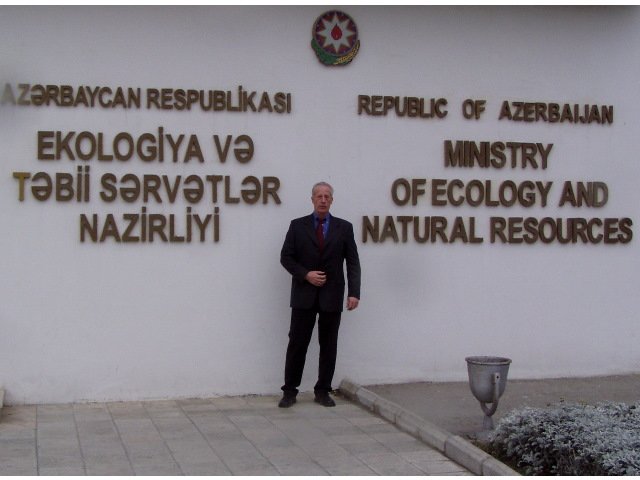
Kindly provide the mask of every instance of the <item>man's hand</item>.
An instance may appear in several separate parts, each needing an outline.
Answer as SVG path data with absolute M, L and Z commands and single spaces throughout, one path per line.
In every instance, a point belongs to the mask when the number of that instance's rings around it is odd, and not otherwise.
M 347 300 L 347 310 L 353 310 L 357 308 L 359 304 L 359 299 L 354 297 L 348 297 Z
M 308 282 L 317 287 L 322 287 L 326 282 L 326 274 L 321 271 L 309 271 L 305 277 Z

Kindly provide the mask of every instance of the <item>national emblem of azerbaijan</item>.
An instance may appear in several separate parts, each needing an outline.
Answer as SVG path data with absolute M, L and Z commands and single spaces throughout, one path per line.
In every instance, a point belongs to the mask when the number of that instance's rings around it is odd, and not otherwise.
M 312 34 L 313 38 L 311 44 L 320 62 L 328 66 L 341 66 L 350 63 L 358 52 L 360 45 L 357 28 L 355 23 L 351 17 L 343 12 L 334 10 L 326 12 L 316 19 L 313 27 Z

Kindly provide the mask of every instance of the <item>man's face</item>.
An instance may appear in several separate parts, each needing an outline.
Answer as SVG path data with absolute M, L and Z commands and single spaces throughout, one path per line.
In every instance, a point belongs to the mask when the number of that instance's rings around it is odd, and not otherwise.
M 320 218 L 324 218 L 328 213 L 333 200 L 329 187 L 321 185 L 315 188 L 312 197 L 312 202 L 316 213 Z

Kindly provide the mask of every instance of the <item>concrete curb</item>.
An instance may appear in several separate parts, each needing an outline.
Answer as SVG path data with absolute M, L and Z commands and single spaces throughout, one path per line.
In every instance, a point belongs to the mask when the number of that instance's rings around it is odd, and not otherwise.
M 394 424 L 399 428 L 439 451 L 452 460 L 463 466 L 476 475 L 495 476 L 520 476 L 517 472 L 461 437 L 450 433 L 426 420 L 394 403 L 379 396 L 349 379 L 345 378 L 341 383 L 339 389 L 341 393 Z

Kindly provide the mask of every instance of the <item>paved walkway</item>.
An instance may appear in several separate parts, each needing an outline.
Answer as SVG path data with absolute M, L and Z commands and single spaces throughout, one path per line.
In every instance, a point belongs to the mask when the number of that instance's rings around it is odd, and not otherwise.
M 402 431 L 390 422 L 342 396 L 336 397 L 336 408 L 325 408 L 313 403 L 312 393 L 299 394 L 299 401 L 290 409 L 278 409 L 278 396 L 252 396 L 166 401 L 98 403 L 3 407 L 0 419 L 0 475 L 471 475 L 469 471 L 445 456 L 442 448 L 433 448 Z M 464 465 L 487 464 L 485 460 L 456 440 L 456 435 L 472 439 L 482 428 L 482 413 L 466 382 L 417 383 L 369 386 L 363 389 L 366 401 L 373 401 L 371 395 L 377 395 L 377 408 L 404 425 L 416 415 L 438 427 L 427 432 L 437 441 L 446 431 L 462 455 Z M 495 416 L 496 421 L 515 407 L 544 406 L 562 401 L 594 404 L 601 401 L 618 401 L 633 403 L 640 401 L 640 374 L 619 376 L 539 380 L 509 380 Z
M 0 474 L 5 475 L 432 475 L 469 475 L 469 472 L 439 452 L 398 429 L 392 424 L 345 398 L 338 396 L 336 408 L 324 408 L 314 403 L 310 394 L 300 394 L 298 404 L 287 410 L 277 408 L 278 396 L 226 397 L 190 400 L 78 404 L 4 407 L 0 420 Z

